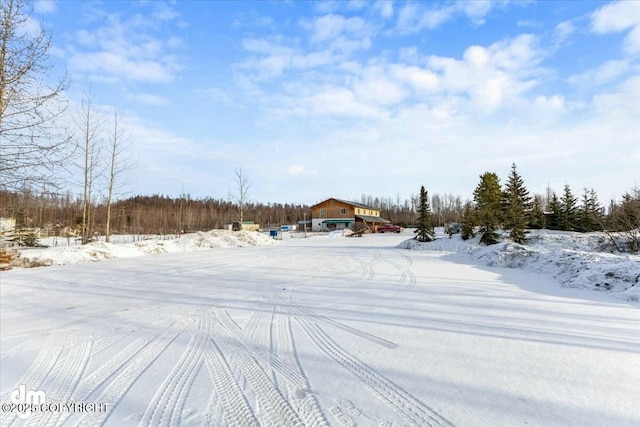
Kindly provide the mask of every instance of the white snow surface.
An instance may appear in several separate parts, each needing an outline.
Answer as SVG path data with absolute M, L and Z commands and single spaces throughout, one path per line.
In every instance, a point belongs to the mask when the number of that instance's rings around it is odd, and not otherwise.
M 526 245 L 503 243 L 487 247 L 438 232 L 437 240 L 423 244 L 412 239 L 413 232 L 348 237 L 339 232 L 306 238 L 273 239 L 263 233 L 214 230 L 170 239 L 114 239 L 117 243 L 22 250 L 24 265 L 48 265 L 40 268 L 18 268 L 0 272 L 0 426 L 30 425 L 185 426 L 409 426 L 640 426 L 640 316 L 638 298 L 639 257 L 602 251 L 603 235 L 533 231 Z M 33 413 L 24 420 L 6 406 L 20 387 L 46 392 L 47 402 L 80 402 L 104 404 L 106 411 L 74 413 L 54 411 Z
M 459 234 L 449 238 L 440 232 L 435 241 L 422 243 L 414 240 L 407 240 L 398 246 L 407 249 L 448 252 L 457 256 L 453 257 L 463 262 L 472 262 L 488 266 L 515 268 L 548 275 L 556 279 L 562 287 L 582 288 L 611 293 L 614 296 L 631 301 L 638 301 L 640 296 L 640 256 L 636 254 L 610 252 L 608 238 L 604 233 L 585 233 L 539 230 L 529 232 L 525 244 L 518 244 L 506 239 L 500 243 L 489 246 L 479 244 L 479 235 L 464 242 Z
M 45 248 L 24 249 L 20 251 L 20 258 L 24 260 L 24 264 L 32 264 L 40 266 L 61 265 L 70 263 L 99 261 L 114 258 L 122 258 L 165 253 L 188 252 L 200 251 L 215 248 L 239 247 L 272 244 L 276 241 L 263 233 L 244 231 L 233 232 L 225 230 L 213 230 L 206 232 L 199 232 L 182 235 L 156 236 L 113 236 L 112 240 L 119 243 L 107 243 L 103 241 L 92 242 L 86 245 L 72 244 L 63 245 L 67 239 L 63 238 L 52 238 L 42 239 L 38 242 Z M 53 246 L 59 242 L 61 246 Z

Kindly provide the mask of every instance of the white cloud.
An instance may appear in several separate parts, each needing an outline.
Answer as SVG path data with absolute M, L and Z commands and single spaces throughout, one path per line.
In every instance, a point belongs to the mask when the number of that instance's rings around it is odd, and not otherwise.
M 489 0 L 478 0 L 474 1 L 467 1 L 459 2 L 457 5 L 470 20 L 476 25 L 481 25 L 485 23 L 485 17 L 493 7 L 493 2 Z
M 33 3 L 34 12 L 41 14 L 45 14 L 52 13 L 56 11 L 56 5 L 55 0 L 38 0 Z
M 595 68 L 587 71 L 578 75 L 571 76 L 568 80 L 569 83 L 580 85 L 598 86 L 615 80 L 626 73 L 631 70 L 631 66 L 629 62 L 625 60 L 615 60 L 611 61 L 607 61 Z
M 374 9 L 378 11 L 381 17 L 386 19 L 391 18 L 394 14 L 394 5 L 392 1 L 384 0 L 379 0 L 374 3 Z
M 516 97 L 526 92 L 537 84 L 534 76 L 539 73 L 538 65 L 541 60 L 541 54 L 537 46 L 537 39 L 530 35 L 522 35 L 512 39 L 495 43 L 489 47 L 473 46 L 466 49 L 461 60 L 451 58 L 432 56 L 428 58 L 427 64 L 438 76 L 438 89 L 442 91 L 448 91 L 454 94 L 466 94 L 476 107 L 486 112 L 491 112 L 501 107 L 506 100 Z
M 575 34 L 576 28 L 571 21 L 564 21 L 557 25 L 554 31 L 554 37 L 556 44 L 561 45 L 567 42 L 571 35 Z
M 155 28 L 160 22 L 173 19 L 176 15 L 171 10 L 160 6 L 162 21 L 158 21 L 139 14 L 123 21 L 118 15 L 109 15 L 94 29 L 81 29 L 76 32 L 74 40 L 75 44 L 67 48 L 71 72 L 89 74 L 92 79 L 115 83 L 129 79 L 139 82 L 168 82 L 174 79 L 176 73 L 184 68 L 184 62 L 172 52 L 182 46 L 182 41 L 176 37 L 161 38 L 154 36 Z
M 625 39 L 624 50 L 632 54 L 640 52 L 640 2 L 636 1 L 618 1 L 606 5 L 600 8 L 592 14 L 591 28 L 595 32 L 601 34 L 616 33 L 631 30 Z
M 398 81 L 407 83 L 411 88 L 419 92 L 430 92 L 435 91 L 439 83 L 439 78 L 433 71 L 416 66 L 406 66 L 397 64 L 399 65 L 393 65 L 390 70 L 392 74 Z
M 438 8 L 427 8 L 418 3 L 410 3 L 405 5 L 399 10 L 398 15 L 397 27 L 402 32 L 411 33 L 420 31 L 424 29 L 432 29 L 436 28 L 445 22 L 452 18 L 455 9 L 452 7 Z
M 121 78 L 136 81 L 141 81 L 158 83 L 163 82 L 168 82 L 174 80 L 173 71 L 180 68 L 177 64 L 173 64 L 171 58 L 167 58 L 154 61 L 152 60 L 134 60 L 114 52 L 97 52 L 93 53 L 76 53 L 69 60 L 69 65 L 74 71 L 92 74 L 98 77 L 103 76 L 107 78 L 102 81 L 107 81 L 109 77 L 116 79 Z
M 171 21 L 179 17 L 179 14 L 167 3 L 163 3 L 157 2 L 159 3 L 153 3 L 154 9 L 152 14 L 154 18 L 160 21 Z
M 604 34 L 614 32 L 618 32 L 623 31 L 640 24 L 640 3 L 636 1 L 617 1 L 608 4 L 600 8 L 592 14 L 592 28 L 595 32 Z
M 306 115 L 335 116 L 343 118 L 347 117 L 362 118 L 379 118 L 384 115 L 381 110 L 370 105 L 356 97 L 353 91 L 343 87 L 328 86 L 307 97 L 301 98 L 297 101 L 297 110 Z
M 565 98 L 561 95 L 554 95 L 550 97 L 542 96 L 537 96 L 534 101 L 535 106 L 542 109 L 547 110 L 551 110 L 557 112 L 563 112 L 565 108 Z
M 140 93 L 132 96 L 130 98 L 142 104 L 154 106 L 165 106 L 170 104 L 169 100 L 164 97 L 152 94 L 144 93 Z
M 354 93 L 357 98 L 367 104 L 378 106 L 388 106 L 396 104 L 406 98 L 407 94 L 405 90 L 396 82 L 387 76 L 385 71 L 379 68 L 368 69 L 368 74 L 363 79 L 359 80 L 354 83 Z
M 451 20 L 458 15 L 464 15 L 475 25 L 484 25 L 486 17 L 493 8 L 498 7 L 502 7 L 507 2 L 499 2 L 488 0 L 478 0 L 474 1 L 463 1 L 455 2 L 442 6 L 427 2 L 419 2 L 406 4 L 399 10 L 398 15 L 397 26 L 398 30 L 404 33 L 411 33 L 418 32 L 425 29 L 434 29 Z
M 314 169 L 309 169 L 304 166 L 300 165 L 290 165 L 292 166 L 288 166 L 285 170 L 286 175 L 297 176 L 312 176 L 317 174 L 317 171 Z
M 313 30 L 313 34 L 311 38 L 311 43 L 321 43 L 330 41 L 343 34 L 350 35 L 355 35 L 362 34 L 365 29 L 365 23 L 363 19 L 358 17 L 346 18 L 340 15 L 328 14 L 316 19 L 310 24 Z

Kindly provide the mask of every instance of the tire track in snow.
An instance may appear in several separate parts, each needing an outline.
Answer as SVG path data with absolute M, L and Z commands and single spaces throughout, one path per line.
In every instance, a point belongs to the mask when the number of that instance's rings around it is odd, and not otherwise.
M 221 413 L 228 425 L 232 425 L 245 427 L 257 427 L 260 425 L 248 402 L 235 378 L 231 369 L 221 350 L 213 339 L 209 339 L 205 354 L 205 360 L 206 366 L 214 386 L 214 391 L 210 400 L 208 410 L 208 419 L 212 419 L 214 414 Z M 218 409 L 213 406 L 217 403 L 221 407 Z M 218 399 L 216 400 L 213 394 L 217 395 Z M 208 425 L 214 425 L 212 422 Z
M 14 390 L 18 389 L 21 385 L 25 385 L 27 390 L 40 390 L 42 386 L 56 364 L 62 352 L 62 346 L 41 351 L 36 358 L 28 370 L 17 383 L 14 388 L 3 393 L 0 399 L 4 403 L 10 401 L 10 393 Z M 0 420 L 0 427 L 8 427 L 14 422 L 17 417 L 16 413 L 11 412 L 9 413 L 3 413 L 3 417 Z
M 85 400 L 91 396 L 96 390 L 119 370 L 138 353 L 148 346 L 150 343 L 168 331 L 174 325 L 172 324 L 159 331 L 155 330 L 149 332 L 139 337 L 101 366 L 81 381 L 74 395 L 76 399 Z
M 196 330 L 181 357 L 172 371 L 165 380 L 152 400 L 149 404 L 140 424 L 144 426 L 170 426 L 179 424 L 188 392 L 203 361 L 206 344 L 208 339 L 212 334 L 211 314 L 206 313 L 196 318 Z
M 62 366 L 56 369 L 57 374 L 53 383 L 52 387 L 46 390 L 46 396 L 47 402 L 69 402 L 85 370 L 90 358 L 93 340 L 88 337 L 83 337 L 81 344 L 68 347 L 68 353 Z M 27 426 L 57 425 L 62 413 L 60 412 L 36 412 L 28 419 Z
M 93 354 L 97 354 L 109 348 L 119 342 L 123 339 L 129 335 L 111 335 L 107 337 L 102 338 L 95 342 L 93 349 Z
M 297 313 L 302 316 L 314 319 L 315 321 L 323 323 L 329 326 L 335 327 L 356 336 L 389 349 L 397 348 L 398 345 L 382 338 L 344 324 L 325 316 L 319 314 L 307 308 L 297 307 L 291 314 Z M 281 299 L 281 306 L 289 309 L 293 309 L 293 306 Z
M 301 427 L 305 425 L 287 400 L 277 388 L 271 379 L 258 362 L 251 346 L 260 352 L 260 347 L 253 342 L 250 346 L 242 340 L 246 338 L 237 335 L 239 328 L 225 310 L 215 312 L 227 336 L 226 346 L 230 353 L 230 358 L 238 367 L 254 392 L 257 401 L 261 424 L 279 426 Z M 283 371 L 280 367 L 279 372 L 290 380 L 290 376 L 296 379 L 295 383 L 299 384 L 301 380 L 291 373 L 289 368 Z
M 270 349 L 265 346 L 259 344 L 253 340 L 246 336 L 244 332 L 231 318 L 226 310 L 216 310 L 215 313 L 217 318 L 226 331 L 243 347 L 244 347 L 261 366 L 271 366 L 284 376 L 289 381 L 295 384 L 299 384 L 304 383 L 304 378 L 300 377 L 296 370 L 285 364 L 277 358 L 273 358 Z
M 356 425 L 355 421 L 338 406 L 332 406 L 329 410 L 336 419 L 339 424 L 345 427 L 355 427 Z
M 307 335 L 318 349 L 341 365 L 347 370 L 353 374 L 379 398 L 389 406 L 410 425 L 421 426 L 453 426 L 449 422 L 388 379 L 343 349 L 317 325 L 301 315 L 297 320 Z
M 131 387 L 148 368 L 177 337 L 180 333 L 172 329 L 168 329 L 149 345 L 141 350 L 132 361 L 126 367 L 107 387 L 103 392 L 95 401 L 107 406 L 107 412 L 91 413 L 87 413 L 78 421 L 77 426 L 102 426 Z
M 74 400 L 81 401 L 88 401 L 89 397 L 111 377 L 115 375 L 118 371 L 138 353 L 148 346 L 149 344 L 171 328 L 173 324 L 160 331 L 154 330 L 138 338 L 93 372 L 81 380 L 74 394 Z M 72 414 L 70 413 L 63 413 L 59 424 L 63 424 Z
M 361 278 L 368 280 L 373 280 L 376 274 L 376 267 L 380 262 L 382 258 L 379 250 L 375 250 L 373 256 L 366 261 L 362 261 L 357 257 L 353 257 L 361 266 Z
M 413 259 L 407 255 L 398 250 L 393 251 L 402 257 L 405 261 L 405 265 L 401 265 L 401 264 L 395 261 L 385 258 L 385 262 L 391 265 L 395 268 L 400 271 L 400 283 L 386 290 L 387 291 L 395 291 L 394 294 L 399 293 L 397 292 L 408 290 L 412 288 L 416 285 L 417 281 L 415 274 L 410 270 L 413 265 Z
M 291 325 L 291 320 L 287 313 L 281 312 L 275 312 L 274 324 L 277 335 L 278 350 L 277 354 L 279 358 L 286 361 L 288 365 L 292 366 L 297 370 L 300 377 L 304 379 L 303 384 L 289 384 L 287 388 L 289 398 L 295 410 L 300 414 L 305 426 L 312 427 L 328 427 L 329 424 L 315 396 L 311 391 L 311 387 L 300 363 L 295 345 L 295 341 Z

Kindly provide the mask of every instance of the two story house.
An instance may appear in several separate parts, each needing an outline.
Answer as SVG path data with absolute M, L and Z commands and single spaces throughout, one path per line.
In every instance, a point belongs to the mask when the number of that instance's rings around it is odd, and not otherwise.
M 368 229 L 375 232 L 378 226 L 391 222 L 379 216 L 380 210 L 363 204 L 334 198 L 330 198 L 315 205 L 311 206 L 311 231 L 330 231 L 349 228 L 353 230 Z

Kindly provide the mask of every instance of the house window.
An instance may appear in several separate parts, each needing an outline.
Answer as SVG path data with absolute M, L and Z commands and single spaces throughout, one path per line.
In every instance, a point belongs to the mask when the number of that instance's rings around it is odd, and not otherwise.
M 340 214 L 346 214 L 346 208 L 341 208 L 340 210 Z
M 324 216 L 324 209 L 320 209 L 319 211 L 319 215 L 322 216 Z

